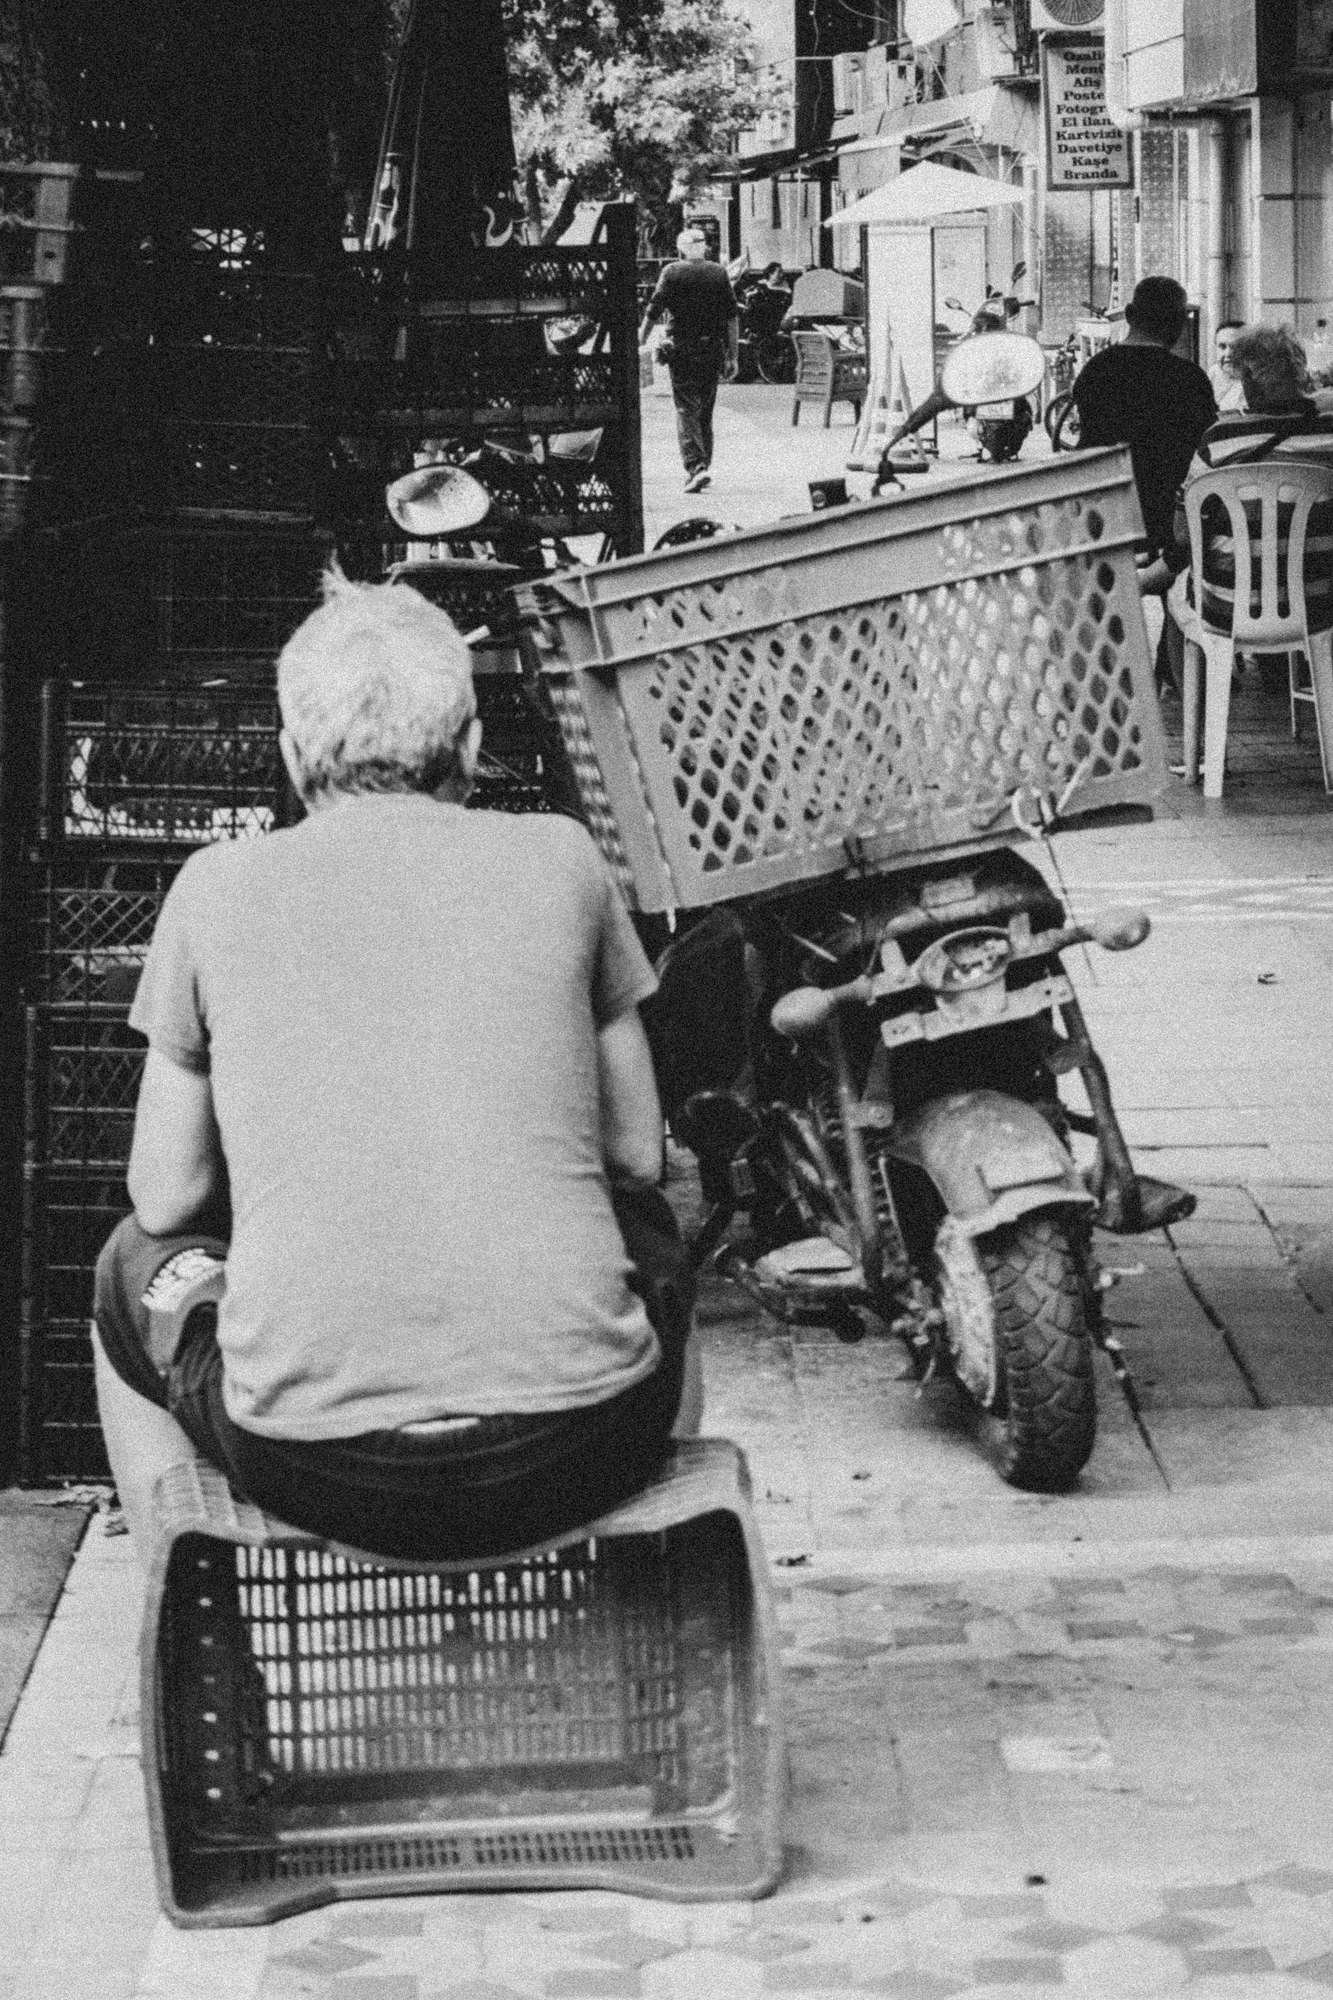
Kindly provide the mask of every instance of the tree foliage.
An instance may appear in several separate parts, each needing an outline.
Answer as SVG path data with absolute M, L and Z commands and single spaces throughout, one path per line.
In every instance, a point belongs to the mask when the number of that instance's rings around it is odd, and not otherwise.
M 630 194 L 638 201 L 659 240 L 673 235 L 680 205 L 696 190 L 716 178 L 740 133 L 756 125 L 777 100 L 777 87 L 758 72 L 752 33 L 742 17 L 717 0 L 506 0 L 509 69 L 515 141 L 531 225 L 543 221 L 555 232 L 579 200 Z

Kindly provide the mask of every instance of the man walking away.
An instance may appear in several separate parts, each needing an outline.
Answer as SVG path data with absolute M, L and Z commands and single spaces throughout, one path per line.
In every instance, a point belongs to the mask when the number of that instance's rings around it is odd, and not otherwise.
M 686 492 L 699 492 L 709 484 L 713 445 L 713 416 L 719 380 L 735 376 L 738 351 L 738 308 L 725 269 L 707 259 L 705 234 L 696 227 L 687 227 L 676 240 L 681 259 L 665 266 L 645 313 L 639 336 L 642 345 L 656 321 L 669 313 L 668 333 L 659 352 L 669 365 Z
M 1156 569 L 1163 550 L 1171 544 L 1174 499 L 1204 432 L 1217 416 L 1213 390 L 1203 369 L 1171 352 L 1186 325 L 1186 293 L 1172 278 L 1153 276 L 1140 281 L 1126 309 L 1127 338 L 1093 356 L 1076 379 L 1072 393 L 1079 413 L 1082 447 L 1129 444 L 1150 559 Z M 1160 590 L 1169 584 L 1170 574 L 1161 564 Z M 1139 581 L 1145 591 L 1154 588 L 1146 573 Z

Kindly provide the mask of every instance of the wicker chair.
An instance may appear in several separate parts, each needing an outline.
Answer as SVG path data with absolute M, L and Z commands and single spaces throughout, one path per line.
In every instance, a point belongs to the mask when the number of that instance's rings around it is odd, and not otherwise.
M 832 406 L 835 401 L 851 401 L 858 422 L 867 387 L 867 369 L 865 356 L 839 350 L 828 335 L 812 331 L 796 331 L 791 336 L 797 351 L 797 370 L 791 423 L 797 425 L 802 401 L 822 403 L 824 428 L 830 427 Z

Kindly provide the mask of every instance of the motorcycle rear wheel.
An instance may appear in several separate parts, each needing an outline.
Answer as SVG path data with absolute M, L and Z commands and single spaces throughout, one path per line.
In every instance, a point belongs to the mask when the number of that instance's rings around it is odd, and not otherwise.
M 779 333 L 772 333 L 761 337 L 757 347 L 757 370 L 761 379 L 771 385 L 784 385 L 793 383 L 796 378 L 797 360 L 795 347 L 789 336 Z
M 1006 1482 L 1026 1490 L 1052 1492 L 1070 1489 L 1092 1452 L 1096 1428 L 1095 1383 L 1086 1313 L 1084 1264 L 1067 1222 L 1060 1215 L 1038 1211 L 975 1242 L 944 1224 L 936 1244 L 939 1293 L 962 1394 L 975 1411 L 985 1450 Z

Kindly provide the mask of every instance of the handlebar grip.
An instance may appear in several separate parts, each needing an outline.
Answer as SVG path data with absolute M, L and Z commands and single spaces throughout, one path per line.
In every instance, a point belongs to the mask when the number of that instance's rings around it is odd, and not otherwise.
M 1089 927 L 1093 938 L 1101 947 L 1109 951 L 1121 951 L 1136 947 L 1149 936 L 1151 928 L 1150 920 L 1144 911 L 1134 908 L 1106 913 L 1095 918 Z
M 770 1023 L 776 1033 L 796 1041 L 827 1026 L 839 1006 L 851 999 L 869 1002 L 873 991 L 871 979 L 863 976 L 840 987 L 829 989 L 810 987 L 796 988 L 780 998 L 771 1010 Z

